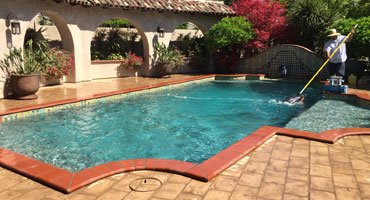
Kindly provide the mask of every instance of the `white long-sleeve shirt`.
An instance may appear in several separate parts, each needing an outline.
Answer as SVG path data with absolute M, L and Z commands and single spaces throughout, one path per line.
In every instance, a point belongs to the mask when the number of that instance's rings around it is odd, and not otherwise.
M 335 63 L 340 63 L 345 62 L 347 58 L 346 51 L 346 40 L 339 49 L 333 56 L 330 60 L 330 62 Z M 345 36 L 343 35 L 339 35 L 336 40 L 334 40 L 330 39 L 325 45 L 325 51 L 330 51 L 330 56 L 345 38 Z

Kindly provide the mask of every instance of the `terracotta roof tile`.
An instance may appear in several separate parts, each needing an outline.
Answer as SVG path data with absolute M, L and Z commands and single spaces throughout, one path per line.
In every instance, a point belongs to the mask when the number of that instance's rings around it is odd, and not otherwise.
M 60 2 L 67 3 L 73 5 L 80 5 L 86 7 L 92 7 L 92 6 L 108 8 L 120 8 L 124 9 L 147 10 L 155 10 L 161 12 L 165 11 L 178 13 L 182 12 L 189 13 L 194 13 L 210 15 L 220 15 L 224 16 L 231 15 L 235 15 L 235 12 L 227 6 L 222 3 L 214 1 L 208 0 L 52 0 L 59 3 Z

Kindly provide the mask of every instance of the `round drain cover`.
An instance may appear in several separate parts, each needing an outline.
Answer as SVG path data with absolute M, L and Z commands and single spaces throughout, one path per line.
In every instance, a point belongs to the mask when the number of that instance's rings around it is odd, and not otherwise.
M 161 187 L 162 183 L 159 179 L 150 177 L 146 177 L 148 178 L 140 178 L 135 180 L 131 182 L 129 186 L 131 190 L 138 192 L 148 192 L 153 191 Z

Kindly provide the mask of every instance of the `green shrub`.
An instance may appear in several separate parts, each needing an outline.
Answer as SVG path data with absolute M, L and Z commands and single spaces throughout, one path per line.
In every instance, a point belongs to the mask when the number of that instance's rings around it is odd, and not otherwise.
M 181 51 L 183 55 L 187 57 L 198 56 L 206 56 L 206 52 L 207 52 L 205 40 L 204 35 L 203 37 L 199 37 L 195 36 L 191 37 L 190 33 L 186 34 L 180 34 L 177 39 L 176 38 L 177 43 L 175 46 Z
M 117 53 L 113 53 L 109 55 L 108 54 L 107 60 L 122 60 L 123 58 L 123 56 L 121 54 Z
M 186 22 L 184 23 L 179 25 L 176 29 L 188 29 L 188 24 L 190 23 Z
M 105 60 L 105 55 L 102 53 L 98 51 L 93 51 L 92 49 L 91 54 L 91 60 Z
M 40 13 L 38 17 L 38 21 L 39 25 L 42 25 L 55 26 L 54 22 L 46 15 L 42 13 Z
M 347 53 L 350 57 L 357 58 L 366 57 L 370 58 L 370 53 L 369 49 L 370 45 L 370 15 L 369 17 L 365 17 L 357 19 L 351 19 L 353 18 L 341 20 L 335 24 L 334 24 L 333 28 L 335 28 L 342 34 L 348 34 L 355 25 L 358 24 L 358 27 L 353 37 L 353 39 L 349 45 L 347 45 Z
M 107 56 L 114 54 L 125 55 L 132 47 L 135 43 L 135 41 L 139 34 L 131 32 L 126 32 L 121 30 L 117 28 L 113 28 L 108 31 L 104 30 L 97 31 L 91 43 L 91 60 L 110 60 Z
M 255 33 L 250 22 L 244 17 L 233 17 L 231 18 L 224 18 L 219 22 L 212 27 L 206 34 L 207 42 L 209 45 L 211 51 L 216 51 L 221 48 L 228 47 L 228 46 L 237 44 L 243 46 L 251 39 L 255 38 Z
M 121 28 L 133 28 L 133 26 L 127 21 L 120 19 L 112 19 L 108 20 L 101 24 L 100 27 L 104 27 Z
M 347 18 L 360 18 L 370 16 L 370 2 L 365 2 L 369 0 L 363 0 L 356 4 L 355 4 L 351 7 L 350 8 L 348 13 Z
M 249 40 L 255 38 L 256 34 L 252 27 L 251 23 L 248 21 L 246 17 L 233 17 L 231 18 L 224 18 L 219 22 L 212 27 L 206 34 L 206 43 L 209 50 L 213 55 L 215 66 L 216 72 L 221 73 L 228 73 L 233 72 L 239 63 L 245 51 L 245 48 Z
M 176 40 L 178 42 L 175 46 L 178 50 L 182 52 L 182 53 L 185 57 L 190 58 L 189 65 L 195 68 L 201 69 L 205 67 L 207 67 L 207 47 L 204 36 L 200 37 L 195 36 L 191 37 L 190 33 L 185 35 L 181 34 L 179 36 Z

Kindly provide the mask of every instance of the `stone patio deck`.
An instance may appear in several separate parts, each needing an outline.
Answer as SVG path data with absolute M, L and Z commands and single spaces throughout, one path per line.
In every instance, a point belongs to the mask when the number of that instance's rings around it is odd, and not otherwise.
M 8 170 L 0 167 L 0 199 L 119 199 L 133 199 L 137 200 L 146 199 L 180 199 L 184 200 L 189 199 L 224 200 L 231 199 L 235 200 L 254 199 L 322 199 L 326 200 L 335 199 L 370 199 L 370 135 L 348 136 L 330 144 L 284 136 L 274 136 L 258 148 L 212 179 L 208 182 L 202 182 L 179 175 L 161 172 L 145 171 L 128 172 L 108 177 L 68 194 L 61 193 Z M 175 75 L 170 79 L 128 78 L 96 81 L 77 84 L 64 84 L 60 86 L 40 89 L 38 100 L 28 101 L 0 100 L 0 111 L 4 112 L 30 106 L 41 105 L 71 99 L 81 99 L 103 93 L 107 93 L 129 88 L 161 83 L 168 81 L 185 79 L 190 77 L 185 75 Z M 162 185 L 159 189 L 149 192 L 135 192 L 130 189 L 129 184 L 136 179 L 144 177 L 155 177 L 161 181 Z M 136 186 L 142 189 L 150 188 L 154 183 L 149 183 Z M 360 91 L 361 93 L 369 95 L 369 91 Z

